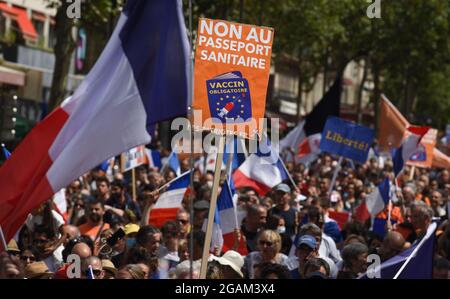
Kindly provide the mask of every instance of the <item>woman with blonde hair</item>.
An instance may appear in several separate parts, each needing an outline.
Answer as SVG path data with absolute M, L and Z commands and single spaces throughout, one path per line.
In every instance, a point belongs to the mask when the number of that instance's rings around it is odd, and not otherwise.
M 261 263 L 266 262 L 288 266 L 288 257 L 280 252 L 282 247 L 281 237 L 278 233 L 272 230 L 264 230 L 259 234 L 257 245 L 258 251 L 252 252 L 247 255 L 244 262 L 244 271 L 247 278 L 253 279 L 258 274 L 255 271 L 255 266 Z

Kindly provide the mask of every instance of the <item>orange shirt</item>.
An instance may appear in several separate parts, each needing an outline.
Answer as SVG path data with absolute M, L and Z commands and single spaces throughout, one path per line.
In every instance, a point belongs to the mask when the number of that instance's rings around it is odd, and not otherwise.
M 80 225 L 79 228 L 81 235 L 86 235 L 90 237 L 94 240 L 96 237 L 101 227 L 101 225 L 92 226 L 88 223 L 87 223 Z M 103 227 L 103 231 L 106 230 L 110 228 L 110 225 L 107 223 L 105 223 Z
M 420 201 L 424 201 L 429 207 L 431 204 L 429 198 L 424 196 L 423 195 L 419 193 L 418 195 L 417 193 L 416 200 Z
M 391 221 L 395 221 L 398 223 L 402 223 L 404 220 L 401 211 L 400 207 L 395 206 L 395 207 L 392 208 L 391 213 Z M 386 208 L 375 217 L 382 219 L 387 219 L 388 213 L 388 208 L 386 205 Z

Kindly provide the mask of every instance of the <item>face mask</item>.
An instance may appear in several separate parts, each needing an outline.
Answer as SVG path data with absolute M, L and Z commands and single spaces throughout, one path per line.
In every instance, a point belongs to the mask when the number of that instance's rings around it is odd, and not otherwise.
M 281 227 L 277 227 L 277 232 L 280 234 L 282 234 L 286 232 L 286 227 L 284 226 L 279 226 Z
M 213 182 L 211 181 L 207 181 L 207 186 L 210 188 L 212 188 L 213 184 Z
M 135 238 L 129 238 L 126 240 L 126 244 L 127 248 L 131 248 L 135 245 L 136 241 Z

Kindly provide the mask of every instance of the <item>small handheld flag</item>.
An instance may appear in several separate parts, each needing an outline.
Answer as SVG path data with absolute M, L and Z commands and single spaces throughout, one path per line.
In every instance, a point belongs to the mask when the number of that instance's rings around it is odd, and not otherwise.
M 11 155 L 11 153 L 6 149 L 5 144 L 2 143 L 1 145 L 3 153 L 5 157 L 5 160 L 9 158 Z

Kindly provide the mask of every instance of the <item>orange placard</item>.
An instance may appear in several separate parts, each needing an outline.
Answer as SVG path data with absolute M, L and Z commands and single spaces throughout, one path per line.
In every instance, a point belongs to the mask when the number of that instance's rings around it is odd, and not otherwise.
M 437 129 L 430 129 L 423 137 L 420 143 L 419 148 L 411 157 L 407 164 L 408 165 L 419 167 L 427 168 L 431 167 L 433 158 L 433 153 L 436 143 L 437 133 Z
M 210 130 L 217 134 L 231 134 L 238 135 L 244 138 L 256 139 L 257 133 L 261 136 L 262 127 L 261 122 L 264 116 L 267 89 L 274 32 L 273 28 L 255 26 L 219 20 L 200 18 L 197 38 L 194 77 L 194 130 Z

